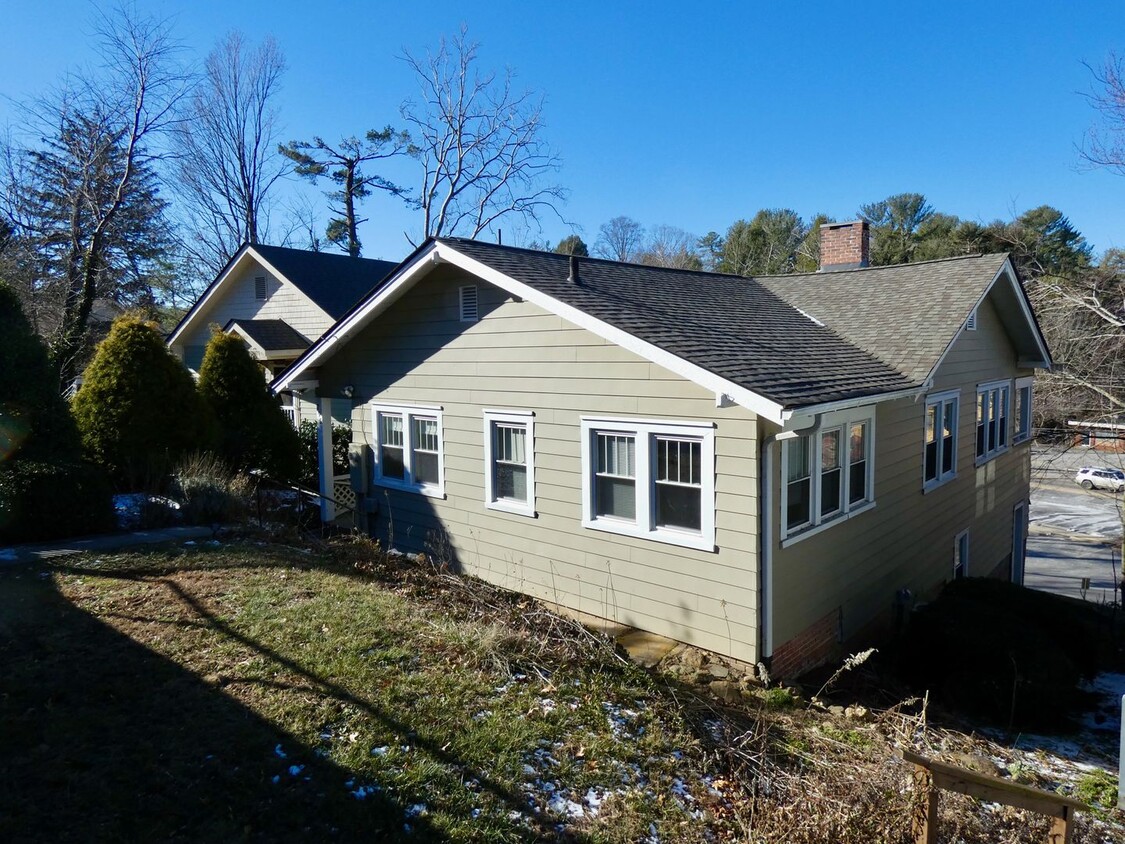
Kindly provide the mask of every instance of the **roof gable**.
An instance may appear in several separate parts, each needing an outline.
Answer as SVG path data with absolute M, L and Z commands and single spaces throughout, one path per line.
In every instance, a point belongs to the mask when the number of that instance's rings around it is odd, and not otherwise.
M 314 307 L 322 311 L 328 321 L 336 321 L 398 265 L 391 262 L 256 244 L 245 244 L 233 257 L 192 306 L 169 336 L 167 343 L 172 344 L 188 330 L 204 312 L 221 300 L 242 269 L 254 260 L 285 284 L 289 284 Z

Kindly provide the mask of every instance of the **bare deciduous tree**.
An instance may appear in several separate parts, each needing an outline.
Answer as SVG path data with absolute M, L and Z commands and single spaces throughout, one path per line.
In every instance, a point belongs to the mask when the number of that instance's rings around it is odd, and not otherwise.
M 648 244 L 639 256 L 639 262 L 647 265 L 689 270 L 702 270 L 703 264 L 697 248 L 699 238 L 682 229 L 669 225 L 660 225 L 652 228 Z
M 422 237 L 462 235 L 472 237 L 494 229 L 497 221 L 514 216 L 518 224 L 539 227 L 540 215 L 547 211 L 558 215 L 557 205 L 565 199 L 566 190 L 550 181 L 561 163 L 543 137 L 543 98 L 530 91 L 518 92 L 513 88 L 513 72 L 508 69 L 500 79 L 492 72 L 482 74 L 476 67 L 478 44 L 469 40 L 464 26 L 453 40 L 442 39 L 437 52 L 422 58 L 405 52 L 403 59 L 415 73 L 421 88 L 421 102 L 404 102 L 401 114 L 411 128 L 411 152 L 422 168 L 421 182 L 413 201 L 422 212 Z
M 279 125 L 275 99 L 279 91 L 286 62 L 275 40 L 268 36 L 254 49 L 240 32 L 230 32 L 206 58 L 203 81 L 190 100 L 189 108 L 175 135 L 176 167 L 176 190 L 188 210 L 186 225 L 193 232 L 187 244 L 200 260 L 216 274 L 243 243 L 260 243 L 268 237 L 270 188 L 288 171 L 288 160 L 278 152 Z
M 599 226 L 599 234 L 594 244 L 593 251 L 596 256 L 613 260 L 628 262 L 636 261 L 644 248 L 645 230 L 639 222 L 624 215 L 620 215 Z
M 53 364 L 63 385 L 76 375 L 94 302 L 100 295 L 119 301 L 152 295 L 151 280 L 146 278 L 146 267 L 157 261 L 171 238 L 162 216 L 165 204 L 157 195 L 155 168 L 161 156 L 152 140 L 173 125 L 175 104 L 187 93 L 188 81 L 174 60 L 177 49 L 165 22 L 124 10 L 100 18 L 96 32 L 101 63 L 97 70 L 71 75 L 59 91 L 26 107 L 24 135 L 32 141 L 22 145 L 9 144 L 5 152 L 8 202 L 5 207 L 9 232 L 35 266 L 27 293 L 49 301 L 49 313 L 41 314 L 37 327 L 49 335 Z
M 369 130 L 362 139 L 353 137 L 343 139 L 334 147 L 317 136 L 311 142 L 293 141 L 279 148 L 280 152 L 294 163 L 295 172 L 314 181 L 325 176 L 339 186 L 339 190 L 330 193 L 329 198 L 343 206 L 332 209 L 333 213 L 340 215 L 329 220 L 326 238 L 353 257 L 360 257 L 361 245 L 357 230 L 359 224 L 367 220 L 357 218 L 356 203 L 370 195 L 373 190 L 383 190 L 394 196 L 402 196 L 405 190 L 377 174 L 363 172 L 363 166 L 371 162 L 391 158 L 407 151 L 410 137 L 387 126 L 382 131 Z
M 1112 52 L 1102 66 L 1091 70 L 1097 87 L 1089 97 L 1091 104 L 1101 114 L 1103 125 L 1090 129 L 1080 153 L 1087 162 L 1098 167 L 1105 167 L 1118 174 L 1125 175 L 1125 58 Z

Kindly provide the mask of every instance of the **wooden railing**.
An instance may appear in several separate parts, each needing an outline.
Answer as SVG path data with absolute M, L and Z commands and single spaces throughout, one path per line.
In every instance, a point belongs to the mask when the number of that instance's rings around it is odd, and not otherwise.
M 927 794 L 924 809 L 914 824 L 915 844 L 935 844 L 938 840 L 938 814 L 940 791 L 944 790 L 968 795 L 980 800 L 1004 804 L 1048 815 L 1054 819 L 1047 838 L 1048 844 L 1070 844 L 1074 811 L 1090 809 L 1081 801 L 1015 783 L 1000 778 L 982 774 L 927 758 L 904 749 L 901 758 L 915 766 L 915 788 Z

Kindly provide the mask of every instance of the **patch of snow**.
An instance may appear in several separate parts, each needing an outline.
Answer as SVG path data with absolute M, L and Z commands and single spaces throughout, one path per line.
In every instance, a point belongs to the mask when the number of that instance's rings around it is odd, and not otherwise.
M 295 777 L 299 775 L 304 769 L 305 765 L 293 765 L 288 768 L 288 772 L 290 776 Z
M 287 754 L 283 750 L 281 744 L 277 744 L 274 750 L 275 755 L 279 758 L 283 759 L 287 758 Z
M 279 775 L 276 775 L 272 777 L 271 781 L 274 785 L 280 783 L 280 779 L 281 779 Z
M 586 813 L 584 806 L 567 798 L 560 794 L 555 794 L 547 803 L 547 808 L 553 813 L 557 815 L 564 816 L 574 819 L 584 817 Z
M 387 754 L 389 750 L 389 746 L 373 747 L 370 752 L 372 756 L 383 756 Z
M 356 800 L 363 800 L 372 795 L 382 791 L 382 788 L 376 784 L 360 785 L 354 789 L 349 791 Z M 348 784 L 353 783 L 349 779 Z
M 183 543 L 184 546 L 195 546 L 197 545 L 196 541 L 192 540 L 188 540 Z
M 471 818 L 475 819 L 480 816 L 482 810 L 479 808 L 473 808 L 470 813 Z
M 413 818 L 422 816 L 428 813 L 428 809 L 426 805 L 422 803 L 412 805 L 405 810 L 405 814 L 407 818 Z
M 492 710 L 482 710 L 476 713 L 472 716 L 474 720 L 478 721 L 486 719 L 492 715 Z
M 17 559 L 15 548 L 0 548 L 0 560 L 7 561 L 13 561 Z

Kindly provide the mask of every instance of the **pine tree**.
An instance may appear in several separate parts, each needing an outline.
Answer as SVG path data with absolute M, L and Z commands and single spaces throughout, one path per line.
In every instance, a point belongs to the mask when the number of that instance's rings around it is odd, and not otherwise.
M 0 371 L 5 375 L 0 380 L 0 542 L 33 540 L 100 531 L 112 526 L 112 510 L 108 480 L 102 470 L 83 462 L 79 434 L 66 402 L 57 392 L 45 345 L 34 333 L 13 290 L 0 281 Z
M 107 338 L 98 347 L 84 374 L 84 381 L 72 405 L 83 443 L 90 456 L 109 470 L 117 483 L 132 490 L 159 482 L 178 458 L 194 450 L 207 450 L 212 443 L 214 425 L 209 409 L 197 392 L 190 374 L 168 350 L 155 325 L 130 314 L 116 319 Z
M 294 480 L 299 476 L 301 447 L 297 434 L 280 408 L 279 400 L 269 391 L 262 369 L 251 357 L 242 340 L 235 335 L 216 331 L 208 343 L 201 366 L 198 387 L 203 400 L 210 406 L 219 428 L 218 453 L 232 466 L 239 469 L 258 468 L 281 480 Z

